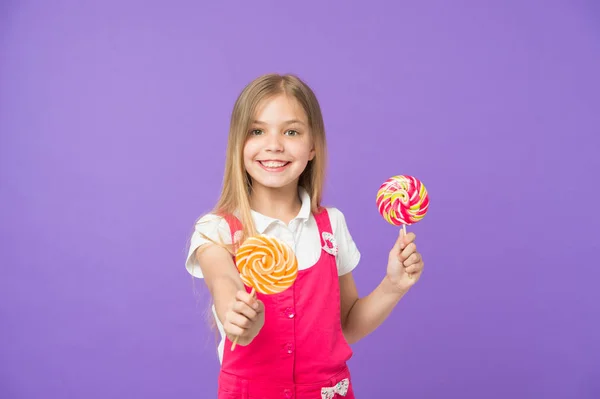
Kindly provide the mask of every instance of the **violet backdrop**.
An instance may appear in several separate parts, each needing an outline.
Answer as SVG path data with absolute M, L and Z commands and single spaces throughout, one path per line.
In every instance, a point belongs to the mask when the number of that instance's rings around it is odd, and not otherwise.
M 422 222 L 412 227 L 427 267 L 422 278 L 380 329 L 357 344 L 350 364 L 358 398 L 600 398 L 599 190 L 600 106 L 600 8 L 595 1 L 451 1 L 297 2 L 96 1 L 3 1 L 0 7 L 0 398 L 214 398 L 218 371 L 216 342 L 206 320 L 207 294 L 200 279 L 194 282 L 184 269 L 187 241 L 195 219 L 215 204 L 221 184 L 229 116 L 234 100 L 246 82 L 265 72 L 292 72 L 306 80 L 316 92 L 324 112 L 330 155 L 325 202 L 342 210 L 363 258 L 355 274 L 360 293 L 365 296 L 384 277 L 387 254 L 398 232 L 378 215 L 374 198 L 379 184 L 394 174 L 410 174 L 422 179 L 431 196 L 430 211 Z

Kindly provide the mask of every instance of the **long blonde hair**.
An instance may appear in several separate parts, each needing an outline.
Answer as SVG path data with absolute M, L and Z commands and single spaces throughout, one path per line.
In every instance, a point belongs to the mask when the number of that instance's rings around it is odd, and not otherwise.
M 236 100 L 231 116 L 224 174 L 221 193 L 212 213 L 222 216 L 237 214 L 243 227 L 242 234 L 237 243 L 243 242 L 245 238 L 258 234 L 251 215 L 250 199 L 252 181 L 245 169 L 243 159 L 243 149 L 249 134 L 249 130 L 259 105 L 262 101 L 278 95 L 284 94 L 297 100 L 306 114 L 315 154 L 301 175 L 298 184 L 306 190 L 311 200 L 311 211 L 315 213 L 320 211 L 327 163 L 327 149 L 324 124 L 321 109 L 315 94 L 308 85 L 295 75 L 266 74 L 255 79 L 244 88 Z M 236 243 L 226 244 L 223 236 L 219 243 L 201 233 L 204 238 L 227 249 L 230 253 L 235 254 Z M 215 316 L 209 311 L 209 322 L 215 333 L 215 338 L 218 342 Z
M 213 211 L 221 215 L 239 213 L 239 218 L 243 228 L 240 243 L 246 238 L 257 234 L 251 215 L 250 198 L 252 187 L 252 180 L 244 168 L 243 153 L 244 146 L 249 134 L 249 128 L 257 110 L 258 105 L 264 100 L 283 94 L 296 99 L 306 113 L 316 156 L 308 164 L 299 179 L 299 183 L 309 194 L 311 201 L 311 210 L 316 213 L 320 209 L 324 184 L 327 159 L 327 153 L 324 123 L 320 106 L 314 93 L 308 85 L 295 75 L 266 74 L 257 78 L 248 84 L 240 94 L 235 103 L 231 116 L 222 191 L 219 199 Z

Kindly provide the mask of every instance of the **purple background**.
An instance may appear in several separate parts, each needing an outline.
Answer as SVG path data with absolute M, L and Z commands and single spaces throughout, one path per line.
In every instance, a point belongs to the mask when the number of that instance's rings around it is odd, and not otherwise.
M 210 208 L 219 196 L 229 115 L 237 93 L 254 77 L 271 71 L 297 73 L 313 87 L 322 103 L 331 151 L 325 203 L 340 208 L 364 257 L 355 274 L 360 293 L 366 295 L 381 279 L 397 229 L 386 224 L 375 209 L 376 188 L 393 174 L 412 174 L 423 180 L 431 195 L 431 210 L 421 223 L 413 227 L 427 267 L 422 279 L 381 328 L 356 345 L 351 365 L 359 398 L 600 398 L 599 212 L 600 86 L 600 8 L 595 1 L 414 2 L 330 3 L 242 2 L 238 4 L 190 1 L 152 2 L 4 1 L 0 9 L 0 398 L 213 398 L 218 370 L 215 341 L 206 321 L 207 294 L 201 281 L 194 281 L 184 269 L 187 241 L 195 219 Z

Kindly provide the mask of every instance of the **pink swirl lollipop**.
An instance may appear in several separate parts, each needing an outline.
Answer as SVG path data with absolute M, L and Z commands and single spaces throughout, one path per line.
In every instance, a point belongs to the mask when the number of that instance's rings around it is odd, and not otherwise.
M 379 188 L 376 202 L 380 213 L 387 222 L 395 226 L 403 225 L 404 231 L 406 225 L 411 225 L 421 220 L 427 212 L 429 204 L 429 197 L 426 189 L 422 182 L 411 176 L 398 175 L 386 180 Z
M 429 197 L 424 185 L 417 178 L 410 176 L 399 175 L 386 180 L 380 187 L 377 194 L 377 204 L 379 212 L 387 222 L 393 225 L 402 225 L 403 234 L 406 235 L 406 225 L 410 225 L 422 220 L 427 212 L 429 205 Z M 409 273 L 407 277 L 412 278 Z

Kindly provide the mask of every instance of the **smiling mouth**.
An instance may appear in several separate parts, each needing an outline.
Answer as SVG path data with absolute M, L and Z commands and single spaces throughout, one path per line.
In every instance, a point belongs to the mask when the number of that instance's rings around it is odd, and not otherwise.
M 290 163 L 291 162 L 281 161 L 258 161 L 262 168 L 269 171 L 281 171 L 285 169 Z

